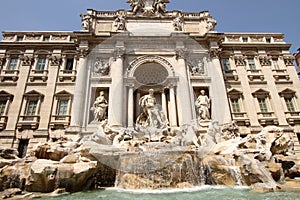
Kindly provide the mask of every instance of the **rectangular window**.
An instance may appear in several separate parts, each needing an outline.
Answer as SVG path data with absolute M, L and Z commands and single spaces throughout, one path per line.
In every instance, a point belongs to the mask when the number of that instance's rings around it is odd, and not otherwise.
M 248 38 L 242 38 L 243 42 L 246 43 L 248 42 Z
M 44 36 L 43 41 L 47 41 L 45 42 L 50 41 L 50 36 Z
M 26 113 L 27 116 L 32 116 L 36 115 L 37 106 L 38 104 L 38 100 L 29 100 L 27 104 L 27 108 Z
M 18 36 L 17 39 L 17 41 L 23 41 L 23 36 Z
M 256 70 L 256 66 L 255 63 L 254 58 L 248 58 L 248 66 L 250 70 Z
M 74 59 L 72 58 L 67 58 L 66 63 L 65 71 L 66 70 L 73 70 L 73 65 Z
M 60 116 L 67 115 L 68 113 L 68 104 L 69 100 L 65 99 L 66 100 L 59 100 L 58 107 L 57 115 L 58 114 Z
M 7 100 L 0 100 L 0 116 L 1 116 L 5 115 L 5 111 Z
M 38 61 L 36 69 L 37 70 L 43 71 L 45 69 L 46 63 L 46 58 L 45 57 L 42 57 L 38 58 Z
M 17 67 L 18 61 L 18 57 L 11 57 L 9 62 L 8 69 L 9 70 L 15 70 Z
M 287 108 L 289 112 L 295 112 L 295 108 L 293 102 L 293 98 L 289 97 L 291 98 L 284 98 L 286 103 Z
M 229 58 L 223 58 L 222 61 L 223 69 L 226 70 L 230 70 L 231 69 L 230 65 Z
M 233 113 L 240 113 L 241 112 L 239 104 L 239 99 L 237 98 L 231 98 L 233 99 L 229 99 L 231 100 L 232 110 Z
M 272 58 L 273 68 L 276 70 L 280 69 L 279 65 L 278 58 Z
M 259 107 L 261 112 L 265 113 L 268 112 L 267 103 L 266 102 L 266 98 L 258 98 Z

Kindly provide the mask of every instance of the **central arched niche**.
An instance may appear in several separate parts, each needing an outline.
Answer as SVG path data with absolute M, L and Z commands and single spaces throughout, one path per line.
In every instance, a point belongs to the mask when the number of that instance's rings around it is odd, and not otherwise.
M 168 72 L 165 67 L 164 67 L 158 63 L 154 62 L 149 62 L 141 65 L 136 69 L 133 76 L 135 77 L 138 82 L 144 85 L 154 85 L 161 84 L 166 80 L 169 75 Z

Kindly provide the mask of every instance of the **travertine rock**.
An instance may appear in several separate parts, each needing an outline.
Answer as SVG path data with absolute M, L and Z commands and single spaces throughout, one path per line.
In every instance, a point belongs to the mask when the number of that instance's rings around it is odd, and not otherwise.
M 82 163 L 66 164 L 62 164 L 58 162 L 49 160 L 43 160 L 41 159 L 34 162 L 31 167 L 31 177 L 30 182 L 26 186 L 26 191 L 45 192 L 51 192 L 58 188 L 66 188 L 66 190 L 72 192 L 81 191 L 87 189 L 91 186 L 93 174 L 95 173 L 97 166 L 97 162 L 94 161 L 90 162 Z

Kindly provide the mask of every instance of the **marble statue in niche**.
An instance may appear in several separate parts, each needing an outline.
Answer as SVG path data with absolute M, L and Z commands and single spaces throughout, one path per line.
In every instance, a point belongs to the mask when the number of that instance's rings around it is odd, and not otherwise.
M 152 128 L 163 129 L 167 127 L 167 120 L 163 111 L 158 106 L 156 103 L 156 99 L 154 96 L 154 91 L 153 89 L 149 89 L 149 94 L 142 96 L 139 100 L 139 105 L 142 107 L 143 111 L 138 117 L 137 120 L 137 125 L 144 128 Z
M 199 116 L 198 117 L 198 121 L 206 120 L 210 120 L 210 110 L 209 112 L 210 106 L 210 100 L 208 96 L 206 95 L 205 90 L 201 90 L 199 95 L 195 103 L 196 108 L 197 106 Z
M 94 113 L 94 122 L 100 122 L 106 119 L 106 113 L 108 105 L 108 103 L 104 95 L 104 91 L 100 91 L 98 96 L 93 104 L 93 107 L 91 109 Z

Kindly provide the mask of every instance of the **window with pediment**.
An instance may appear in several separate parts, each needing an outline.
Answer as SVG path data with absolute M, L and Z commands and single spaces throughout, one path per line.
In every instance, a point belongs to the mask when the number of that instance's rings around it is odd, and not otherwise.
M 11 56 L 9 60 L 8 67 L 7 65 L 7 70 L 12 70 L 10 71 L 15 70 L 18 68 L 19 58 L 18 56 Z
M 68 127 L 70 123 L 70 114 L 72 99 L 73 95 L 66 91 L 62 91 L 55 94 L 55 98 L 53 104 L 54 109 L 53 110 L 51 118 L 50 127 L 53 129 L 62 129 Z
M 256 70 L 256 66 L 254 57 L 248 57 L 247 60 L 248 69 L 251 70 Z
M 40 110 L 44 95 L 34 90 L 33 90 L 24 94 L 24 99 L 22 107 L 21 115 L 19 116 L 19 120 L 17 124 L 17 128 L 20 129 L 37 129 L 39 125 L 40 119 Z
M 6 127 L 6 125 L 8 118 L 9 107 L 13 99 L 13 95 L 10 94 L 4 91 L 0 91 L 0 130 L 4 130 Z
M 223 68 L 225 71 L 231 70 L 230 62 L 229 58 L 223 58 L 221 59 Z
M 232 90 L 228 92 L 228 94 L 230 101 L 231 109 L 233 114 L 241 113 L 243 108 L 242 103 L 243 105 L 242 99 L 243 95 L 241 94 L 243 93 L 235 89 L 232 89 Z
M 297 111 L 296 98 L 295 94 L 296 92 L 290 89 L 286 89 L 279 93 L 279 94 L 283 99 L 284 100 L 287 112 L 291 112 L 292 113 Z
M 280 97 L 281 95 L 283 105 L 285 108 L 285 114 L 287 122 L 291 125 L 300 124 L 300 112 L 298 108 L 296 92 L 293 90 L 289 88 L 287 88 L 279 93 Z
M 36 70 L 41 71 L 45 70 L 46 66 L 46 60 L 47 62 L 46 57 L 47 56 L 39 56 L 37 60 Z

